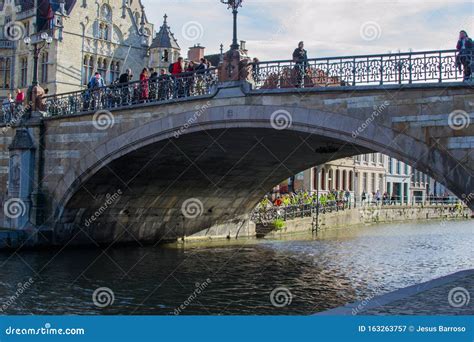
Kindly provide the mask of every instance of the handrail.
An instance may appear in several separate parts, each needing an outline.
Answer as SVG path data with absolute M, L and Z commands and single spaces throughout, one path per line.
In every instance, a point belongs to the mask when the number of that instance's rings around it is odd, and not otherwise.
M 280 60 L 252 63 L 252 75 L 255 82 L 253 89 L 315 88 L 320 87 L 374 85 L 381 86 L 389 84 L 437 83 L 461 80 L 467 81 L 472 80 L 472 75 L 463 75 L 463 70 L 469 70 L 468 64 L 474 62 L 474 55 L 470 52 L 465 51 L 461 54 L 456 50 L 438 50 L 434 51 L 405 52 L 351 56 L 327 57 L 312 58 L 298 62 L 291 60 Z
M 321 87 L 373 85 L 381 86 L 420 83 L 440 83 L 448 81 L 472 80 L 472 75 L 463 75 L 463 71 L 468 70 L 467 64 L 474 62 L 474 56 L 465 53 L 461 56 L 457 50 L 444 50 L 376 54 L 349 56 L 319 57 L 300 62 L 289 60 L 264 61 L 250 64 L 252 68 L 253 89 L 316 88 Z M 89 89 L 44 97 L 48 116 L 69 115 L 102 109 L 111 109 L 145 103 L 167 101 L 171 99 L 186 99 L 205 94 L 210 94 L 210 88 L 217 84 L 217 67 L 200 71 L 182 73 L 174 76 L 159 77 L 145 81 L 140 80 L 122 84 L 118 83 L 99 88 Z
M 46 96 L 42 98 L 47 116 L 57 116 L 71 115 L 103 110 L 111 110 L 140 104 L 165 102 L 171 100 L 178 100 L 191 98 L 211 94 L 213 86 L 217 83 L 217 77 L 216 68 L 211 68 L 200 71 L 182 73 L 175 75 L 167 75 L 125 83 L 117 83 L 110 85 L 55 95 Z
M 399 56 L 411 54 L 421 54 L 444 53 L 457 53 L 457 50 L 453 49 L 446 50 L 432 50 L 412 52 L 400 52 L 392 53 L 378 54 L 356 55 L 338 56 L 320 57 L 308 58 L 308 61 L 316 61 L 337 60 L 342 59 L 363 58 L 386 57 L 395 56 Z M 279 60 L 261 61 L 256 64 L 269 63 L 286 63 L 290 62 L 294 63 L 294 60 L 290 59 L 286 60 Z

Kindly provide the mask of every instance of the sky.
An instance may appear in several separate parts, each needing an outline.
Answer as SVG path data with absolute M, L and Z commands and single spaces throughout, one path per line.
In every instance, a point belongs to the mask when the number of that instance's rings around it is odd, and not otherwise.
M 474 37 L 474 0 L 357 0 L 243 0 L 243 7 L 239 8 L 238 26 L 238 40 L 245 40 L 249 55 L 257 57 L 261 60 L 291 59 L 291 55 L 298 42 L 304 40 L 309 57 L 322 57 L 388 53 L 389 52 L 423 51 L 455 48 L 459 31 L 463 29 Z M 206 54 L 217 53 L 222 42 L 227 50 L 232 41 L 232 12 L 219 0 L 142 0 L 148 18 L 155 26 L 155 31 L 160 29 L 165 12 L 168 16 L 168 22 L 182 50 L 182 54 L 186 55 L 188 48 L 198 43 L 206 48 Z

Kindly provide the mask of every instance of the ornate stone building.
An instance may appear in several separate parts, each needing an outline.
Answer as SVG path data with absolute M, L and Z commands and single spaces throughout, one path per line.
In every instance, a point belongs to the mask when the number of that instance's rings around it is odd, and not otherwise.
M 33 77 L 33 60 L 32 47 L 25 44 L 23 40 L 28 35 L 34 43 L 41 33 L 46 33 L 53 38 L 51 45 L 43 49 L 39 57 L 38 72 L 40 85 L 44 88 L 48 88 L 51 94 L 79 90 L 87 84 L 88 80 L 95 71 L 100 72 L 108 84 L 116 80 L 121 72 L 130 67 L 137 78 L 143 67 L 147 66 L 149 49 L 152 40 L 153 26 L 147 19 L 141 0 L 0 0 L 0 98 L 16 88 L 26 88 L 31 84 Z

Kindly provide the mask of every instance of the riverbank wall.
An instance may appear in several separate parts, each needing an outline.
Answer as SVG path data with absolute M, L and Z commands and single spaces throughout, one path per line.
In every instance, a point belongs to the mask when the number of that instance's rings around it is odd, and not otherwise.
M 301 217 L 289 220 L 283 222 L 283 226 L 277 227 L 274 222 L 256 223 L 248 219 L 240 219 L 229 225 L 217 225 L 190 236 L 186 236 L 178 241 L 182 243 L 201 242 L 212 240 L 225 240 L 267 238 L 279 238 L 296 234 L 303 234 L 316 231 L 320 233 L 333 230 L 341 230 L 355 226 L 391 222 L 415 221 L 436 219 L 440 220 L 467 219 L 471 218 L 471 212 L 467 207 L 461 212 L 454 206 L 444 206 L 437 205 L 433 206 L 368 206 L 323 213 L 320 214 L 317 221 L 315 216 Z M 39 241 L 37 232 L 29 231 L 0 230 L 0 250 L 9 249 L 16 249 L 20 247 L 35 247 L 48 245 L 47 241 Z
M 348 228 L 360 225 L 367 225 L 381 223 L 410 221 L 437 220 L 470 219 L 471 215 L 471 211 L 467 208 L 460 212 L 455 206 L 442 206 L 438 205 L 428 206 L 398 206 L 368 206 L 342 210 L 325 213 L 321 213 L 316 221 L 316 216 L 302 217 L 284 221 L 283 227 L 277 228 L 273 222 L 261 223 L 256 223 L 249 221 L 242 223 L 240 227 L 230 229 L 225 226 L 218 226 L 213 228 L 185 238 L 184 240 L 189 242 L 196 241 L 222 239 L 263 238 L 278 238 L 286 235 L 307 233 L 313 231 L 322 232 L 332 230 Z

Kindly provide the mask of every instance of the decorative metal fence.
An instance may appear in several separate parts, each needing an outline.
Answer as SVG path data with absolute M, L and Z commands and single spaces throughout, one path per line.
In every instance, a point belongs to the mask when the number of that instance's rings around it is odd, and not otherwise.
M 359 198 L 359 199 L 325 201 L 324 203 L 319 203 L 319 214 L 322 214 L 354 208 L 361 208 L 391 206 L 424 206 L 428 205 L 433 206 L 453 207 L 461 201 L 455 196 L 448 196 L 436 197 L 432 196 L 426 197 L 414 197 L 411 198 L 411 202 L 407 199 L 403 200 L 398 197 L 394 197 L 387 199 L 372 200 Z M 257 224 L 264 223 L 271 223 L 280 218 L 285 221 L 297 218 L 310 217 L 316 215 L 318 208 L 318 204 L 314 202 L 310 203 L 285 206 L 273 206 L 265 208 L 256 208 L 251 215 L 251 220 Z
M 45 105 L 48 116 L 57 116 L 70 115 L 93 111 L 108 110 L 142 104 L 170 101 L 210 94 L 212 90 L 213 86 L 217 84 L 217 77 L 216 68 L 209 69 L 204 72 L 184 73 L 174 76 L 167 75 L 144 81 L 136 81 L 122 84 L 118 83 L 109 86 L 73 92 L 45 97 Z
M 466 60 L 472 65 L 474 57 L 457 58 L 457 50 L 414 52 L 356 56 L 320 58 L 308 59 L 306 63 L 296 63 L 292 60 L 278 61 L 267 61 L 253 64 L 253 75 L 256 89 L 275 89 L 299 87 L 309 88 L 314 87 L 374 85 L 403 84 L 430 82 L 462 81 L 464 64 Z

